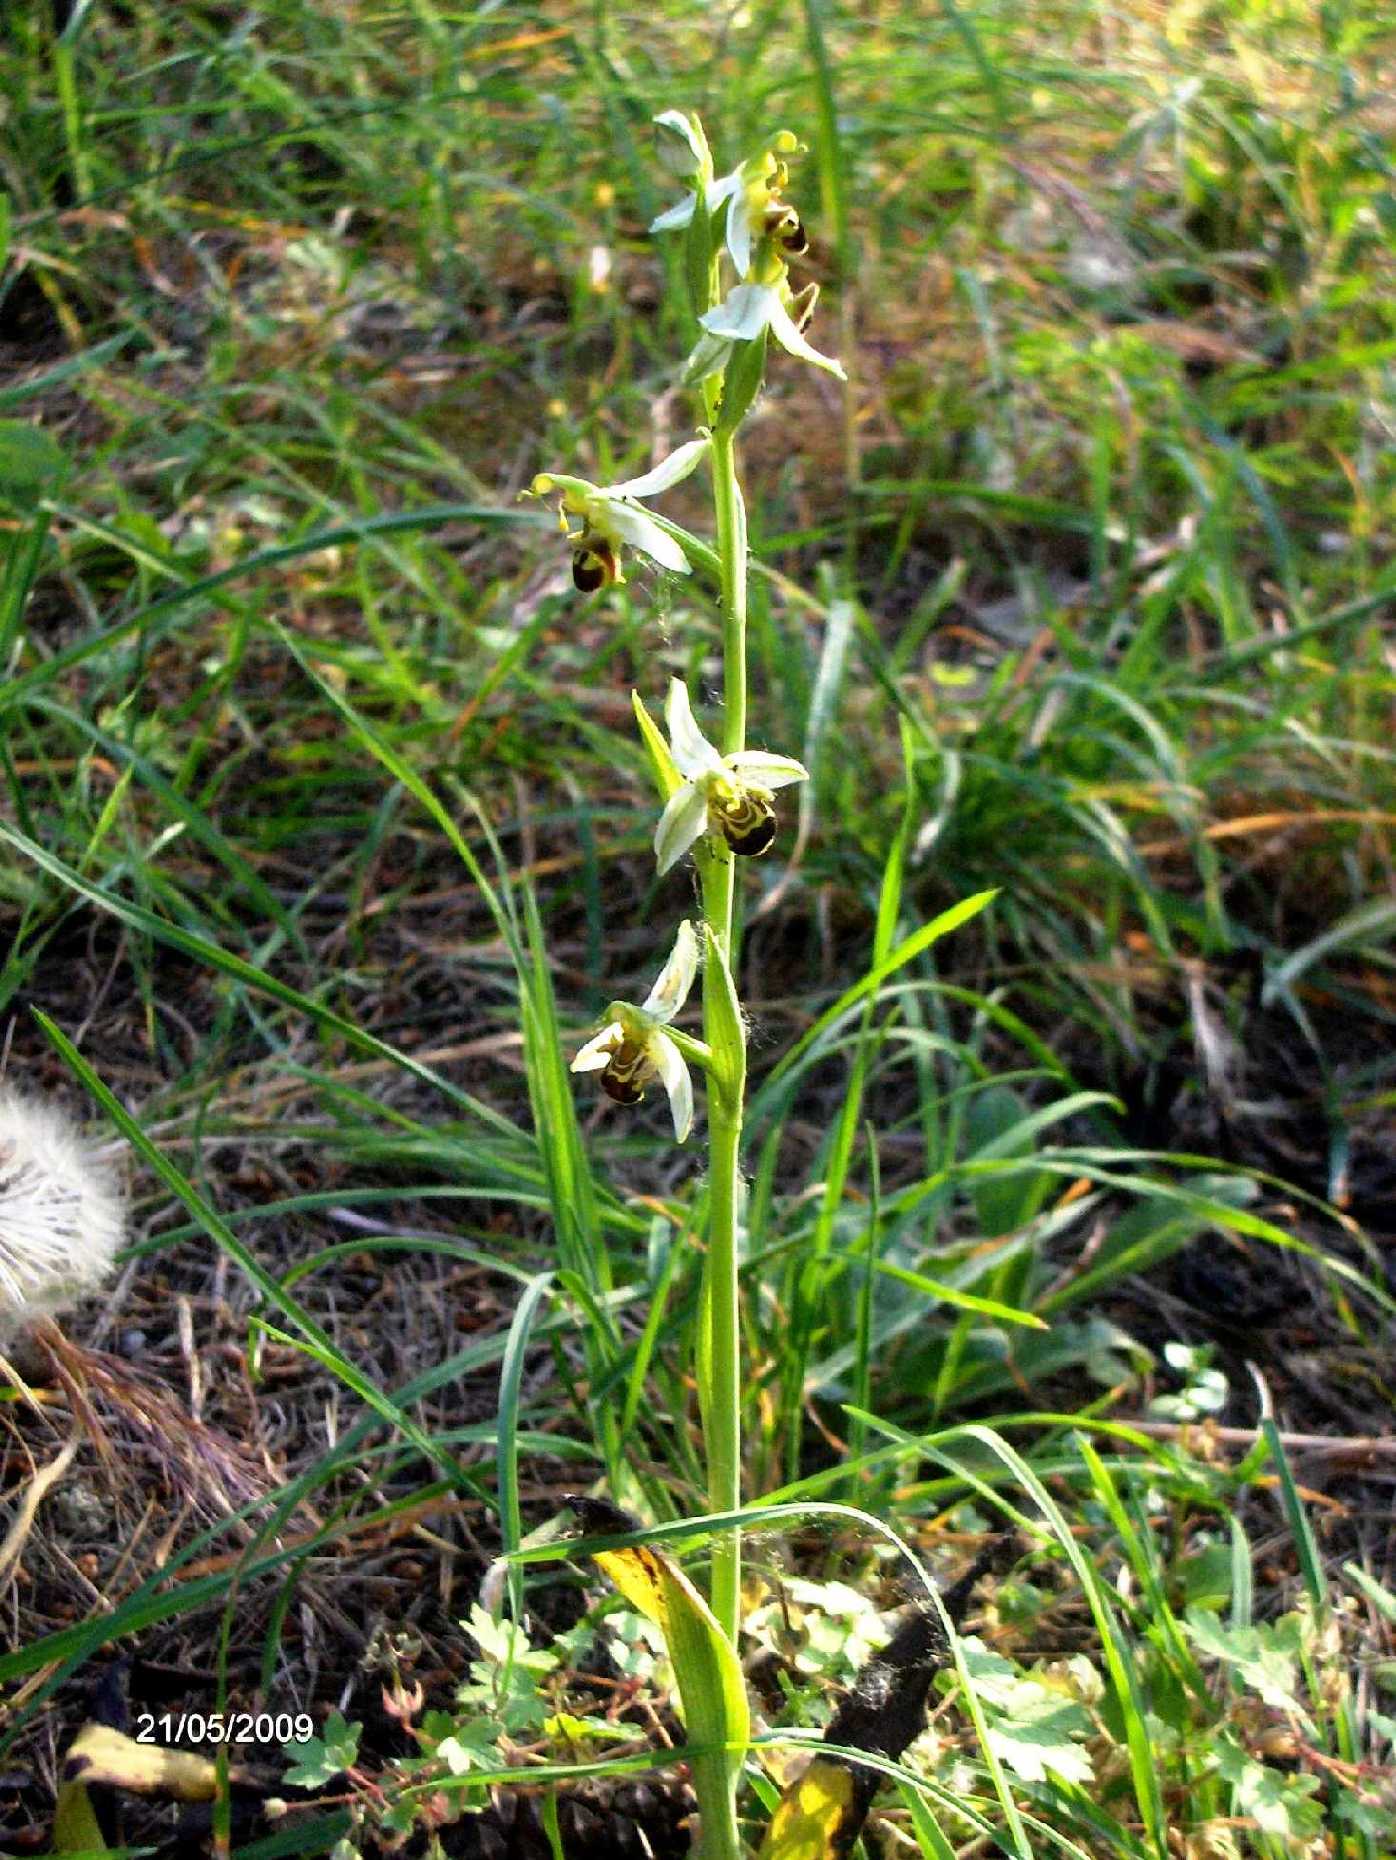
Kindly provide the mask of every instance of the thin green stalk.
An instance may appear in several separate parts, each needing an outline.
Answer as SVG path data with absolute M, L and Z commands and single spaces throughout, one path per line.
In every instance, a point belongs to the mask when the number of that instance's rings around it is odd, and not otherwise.
M 725 697 L 723 751 L 727 756 L 745 748 L 747 701 L 746 633 L 747 625 L 747 529 L 745 509 L 736 470 L 734 436 L 720 432 L 714 436 L 711 453 L 718 550 L 720 555 L 724 658 L 724 693 Z
M 74 49 L 72 44 L 66 37 L 57 41 L 53 48 L 53 67 L 55 82 L 59 95 L 74 190 L 80 202 L 86 202 L 93 194 L 91 174 L 84 142 L 82 113 L 78 90 Z
M 817 0 L 804 0 L 806 39 L 812 63 L 819 128 L 817 150 L 822 211 L 832 234 L 838 274 L 839 355 L 845 359 L 845 378 L 842 384 L 842 412 L 846 515 L 843 527 L 845 586 L 851 588 L 856 577 L 859 530 L 861 464 L 858 435 L 858 392 L 853 370 L 856 354 L 854 319 L 857 271 L 848 211 L 845 155 L 834 88 L 834 71 Z
M 741 1506 L 741 1386 L 737 1228 L 740 1181 L 739 1156 L 743 1109 L 741 1093 L 730 1097 L 725 1084 L 710 1076 L 708 1095 L 709 1119 L 709 1221 L 704 1320 L 709 1343 L 709 1395 L 706 1419 L 709 1503 L 713 1510 L 734 1511 Z M 734 1646 L 740 1621 L 740 1538 L 736 1530 L 720 1533 L 713 1547 L 711 1602 L 713 1614 Z
M 703 1320 L 709 1382 L 706 1421 L 710 1508 L 717 1512 L 741 1508 L 741 1389 L 738 1234 L 741 1137 L 745 1087 L 744 1038 L 736 1077 L 708 1074 L 709 1220 Z M 720 568 L 724 655 L 723 751 L 730 755 L 745 747 L 747 695 L 746 632 L 747 610 L 747 529 L 731 435 L 714 437 L 712 471 Z M 730 968 L 735 967 L 734 858 L 725 847 L 705 862 L 703 885 L 704 915 Z M 740 1540 L 736 1531 L 723 1533 L 714 1546 L 711 1602 L 715 1617 L 735 1645 L 740 1619 Z M 705 1036 L 710 1047 L 718 1046 L 718 989 L 704 983 Z
M 875 1124 L 869 1119 L 864 1126 L 871 1176 L 866 1236 L 863 1252 L 856 1317 L 855 1394 L 855 1414 L 850 1430 L 849 1453 L 852 1460 L 859 1461 L 867 1452 L 867 1425 L 865 1417 L 872 1409 L 872 1338 L 874 1299 L 876 1286 L 880 1213 L 880 1169 Z

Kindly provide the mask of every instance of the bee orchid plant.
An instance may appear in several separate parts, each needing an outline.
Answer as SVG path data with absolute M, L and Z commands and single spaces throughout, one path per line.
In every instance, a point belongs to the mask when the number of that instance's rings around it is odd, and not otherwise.
M 664 971 L 642 1007 L 613 1002 L 600 1029 L 576 1054 L 573 1071 L 596 1074 L 609 1097 L 630 1106 L 656 1081 L 668 1093 L 677 1141 L 687 1138 L 694 1115 L 690 1065 L 706 1079 L 707 1226 L 697 1371 L 712 1511 L 731 1513 L 741 1506 L 741 1373 L 738 1290 L 741 1142 L 746 1080 L 746 1033 L 735 982 L 738 952 L 734 913 L 736 860 L 768 851 L 777 835 L 776 793 L 807 774 L 794 758 L 747 746 L 747 530 L 734 439 L 763 382 L 769 337 L 794 358 L 842 378 L 842 365 L 812 348 L 803 333 L 815 309 L 816 285 L 793 291 L 788 266 L 807 249 L 803 224 L 784 196 L 797 139 L 783 130 L 719 179 L 698 117 L 668 110 L 655 119 L 659 165 L 689 184 L 684 199 L 653 222 L 652 231 L 681 233 L 696 341 L 680 377 L 696 394 L 695 434 L 652 471 L 609 487 L 550 471 L 533 479 L 535 495 L 559 494 L 576 588 L 589 595 L 621 580 L 625 547 L 672 573 L 712 573 L 718 584 L 722 627 L 722 708 L 711 739 L 699 728 L 685 684 L 672 681 L 666 702 L 667 744 L 636 693 L 636 714 L 655 770 L 661 805 L 653 842 L 661 874 L 691 854 L 701 884 L 701 923 L 682 923 Z M 643 506 L 703 466 L 711 482 L 716 548 L 653 516 Z M 713 1545 L 711 1605 L 716 1625 L 734 1647 L 739 1624 L 740 1546 L 736 1532 L 726 1532 Z M 704 1826 L 717 1853 L 736 1842 L 731 1795 L 725 1803 L 702 1803 Z M 674 1024 L 702 967 L 703 1036 L 699 1040 Z

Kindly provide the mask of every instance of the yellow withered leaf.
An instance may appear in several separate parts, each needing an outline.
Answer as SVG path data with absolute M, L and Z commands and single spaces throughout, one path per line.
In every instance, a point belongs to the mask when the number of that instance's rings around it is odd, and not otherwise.
M 81 1729 L 69 1747 L 63 1766 L 64 1783 L 102 1784 L 142 1794 L 160 1794 L 181 1802 L 212 1801 L 217 1793 L 217 1770 L 213 1761 L 192 1753 L 137 1741 L 112 1728 L 91 1722 Z
M 768 1826 L 760 1850 L 760 1860 L 834 1860 L 847 1850 L 857 1832 L 853 1771 L 846 1765 L 817 1755 L 805 1771 L 785 1790 Z
M 641 1613 L 667 1633 L 672 1611 L 671 1597 L 681 1595 L 686 1588 L 701 1604 L 701 1599 L 681 1571 L 643 1544 L 622 1551 L 596 1553 L 594 1560 L 616 1589 Z

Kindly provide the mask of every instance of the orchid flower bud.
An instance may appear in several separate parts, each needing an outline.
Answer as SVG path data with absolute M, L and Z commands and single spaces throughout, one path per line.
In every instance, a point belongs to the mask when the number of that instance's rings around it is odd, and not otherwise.
M 700 120 L 692 113 L 668 110 L 653 118 L 655 155 L 661 166 L 676 179 L 691 180 L 703 173 L 712 174 L 712 159 Z

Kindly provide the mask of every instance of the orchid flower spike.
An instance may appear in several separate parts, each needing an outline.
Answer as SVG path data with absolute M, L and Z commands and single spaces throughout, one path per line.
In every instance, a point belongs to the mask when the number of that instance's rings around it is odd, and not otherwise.
M 685 920 L 679 927 L 674 947 L 659 977 L 641 1008 L 616 1001 L 607 1010 L 607 1025 L 581 1048 L 570 1065 L 573 1072 L 599 1071 L 601 1086 L 616 1103 L 635 1104 L 641 1101 L 647 1084 L 660 1079 L 669 1098 L 676 1140 L 682 1144 L 690 1132 L 693 1116 L 693 1089 L 687 1063 L 673 1037 L 664 1030 L 684 1006 L 697 973 L 698 941 L 691 922 Z
M 807 240 L 796 210 L 781 197 L 789 178 L 785 157 L 801 146 L 789 130 L 780 130 L 769 144 L 722 178 L 707 180 L 703 193 L 708 213 L 714 213 L 725 204 L 725 244 L 740 281 L 753 274 L 753 258 L 760 276 L 783 264 L 784 255 L 797 256 L 807 251 Z M 691 223 L 696 203 L 696 181 L 705 171 L 696 138 L 690 145 L 691 163 L 683 172 L 695 178 L 695 191 L 650 223 L 650 232 L 678 229 Z M 672 141 L 681 126 L 686 128 L 697 121 L 668 111 L 654 119 Z M 701 156 L 707 158 L 706 174 L 712 174 L 705 140 L 701 141 Z
M 738 855 L 758 855 L 768 850 L 774 839 L 776 817 L 771 795 L 775 789 L 809 778 L 807 770 L 795 759 L 753 750 L 742 750 L 723 758 L 703 736 L 693 716 L 686 686 L 678 679 L 671 681 L 666 713 L 672 758 L 684 781 L 672 794 L 656 829 L 654 844 L 660 874 L 667 872 L 705 832 L 721 838 Z
M 571 546 L 573 582 L 579 591 L 589 593 L 625 579 L 621 571 L 621 546 L 628 545 L 674 573 L 687 574 L 691 569 L 682 547 L 636 501 L 657 495 L 689 476 L 709 449 L 708 437 L 688 441 L 648 473 L 615 485 L 600 487 L 578 478 L 554 473 L 538 474 L 532 481 L 531 494 L 542 497 L 556 490 L 561 492 L 560 519 Z M 568 525 L 568 516 L 580 518 L 582 528 L 574 530 Z

